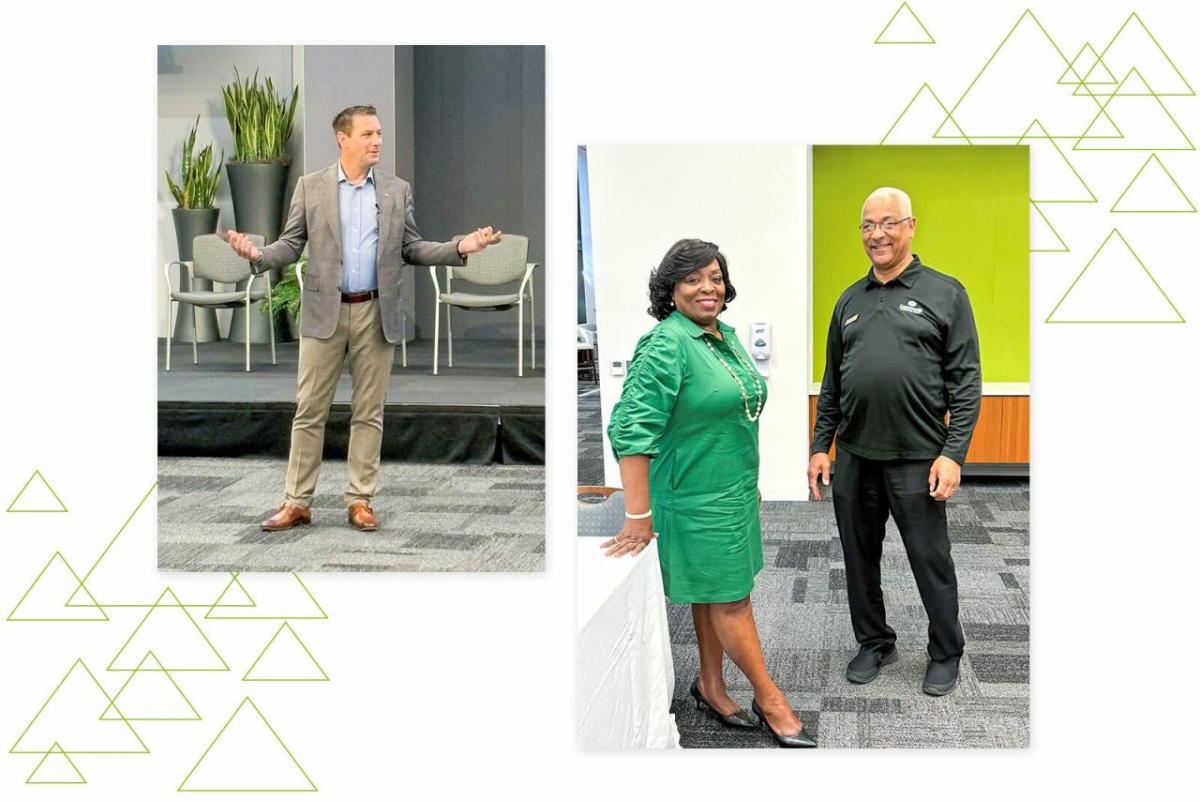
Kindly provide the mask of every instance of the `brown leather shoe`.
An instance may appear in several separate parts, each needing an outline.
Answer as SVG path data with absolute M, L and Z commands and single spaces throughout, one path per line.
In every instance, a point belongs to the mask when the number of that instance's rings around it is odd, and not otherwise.
M 348 520 L 355 528 L 361 531 L 373 531 L 378 530 L 379 526 L 378 520 L 374 514 L 373 510 L 367 502 L 363 501 L 358 501 L 350 505 L 348 512 Z
M 280 508 L 278 512 L 261 523 L 261 529 L 265 531 L 282 531 L 300 525 L 310 524 L 311 520 L 311 511 L 307 508 L 285 503 Z

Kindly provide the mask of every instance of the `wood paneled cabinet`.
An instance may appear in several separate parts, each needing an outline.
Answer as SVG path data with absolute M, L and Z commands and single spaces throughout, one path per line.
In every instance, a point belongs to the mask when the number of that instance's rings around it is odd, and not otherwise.
M 1027 465 L 1030 459 L 1029 429 L 1030 425 L 1029 396 L 1002 396 L 992 395 L 982 397 L 980 417 L 975 429 L 967 458 L 967 464 L 998 464 Z M 809 403 L 810 425 L 810 437 L 815 426 L 817 397 L 811 394 Z M 830 457 L 836 458 L 836 444 Z

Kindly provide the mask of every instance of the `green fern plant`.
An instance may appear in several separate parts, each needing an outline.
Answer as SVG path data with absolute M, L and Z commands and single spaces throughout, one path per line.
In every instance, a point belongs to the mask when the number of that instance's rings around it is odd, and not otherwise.
M 195 142 L 199 121 L 198 117 L 183 146 L 179 183 L 175 181 L 170 172 L 166 170 L 166 177 L 169 188 L 179 208 L 186 209 L 205 209 L 212 208 L 216 192 L 220 179 L 220 169 L 223 158 L 223 152 L 213 161 L 213 144 L 206 145 L 197 155 L 195 151 Z
M 293 264 L 287 266 L 283 269 L 282 280 L 272 285 L 271 302 L 276 317 L 281 317 L 285 314 L 290 314 L 299 322 L 301 307 L 301 288 L 295 272 L 299 269 L 302 275 L 306 272 L 309 259 L 305 256 Z M 260 303 L 260 311 L 264 314 L 269 314 L 268 304 Z
M 278 94 L 270 77 L 259 83 L 257 69 L 252 78 L 243 79 L 235 67 L 235 82 L 221 88 L 227 120 L 234 137 L 235 151 L 232 161 L 247 163 L 280 163 L 286 165 L 290 162 L 286 147 L 291 136 L 298 97 L 298 87 L 294 88 L 290 101 Z

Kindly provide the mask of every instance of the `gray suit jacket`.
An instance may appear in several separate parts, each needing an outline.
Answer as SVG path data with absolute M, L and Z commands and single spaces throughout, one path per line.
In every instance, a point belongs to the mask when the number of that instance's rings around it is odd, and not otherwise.
M 296 186 L 286 224 L 278 240 L 263 249 L 261 262 L 254 267 L 256 273 L 294 263 L 300 256 L 307 241 L 309 248 L 309 265 L 304 277 L 304 291 L 302 299 L 301 335 L 324 339 L 333 335 L 339 318 L 342 262 L 336 163 L 328 167 L 301 177 Z M 402 332 L 401 315 L 403 265 L 459 265 L 463 263 L 454 242 L 436 243 L 422 240 L 414 219 L 412 189 L 406 181 L 382 172 L 376 166 L 374 176 L 379 218 L 377 273 L 380 309 L 384 336 L 391 343 L 399 342 Z

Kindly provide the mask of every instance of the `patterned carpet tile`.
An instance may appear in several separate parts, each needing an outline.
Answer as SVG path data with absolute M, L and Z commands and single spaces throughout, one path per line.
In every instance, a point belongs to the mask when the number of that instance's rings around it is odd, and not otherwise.
M 326 462 L 321 479 L 333 488 L 317 492 L 312 502 L 313 524 L 279 532 L 262 532 L 259 523 L 280 505 L 286 461 L 260 458 L 163 458 L 159 460 L 159 567 L 166 570 L 411 571 L 523 572 L 544 570 L 544 468 L 533 466 L 497 465 L 436 465 L 389 463 L 382 465 L 378 493 L 372 503 L 382 527 L 375 533 L 358 532 L 348 524 L 340 483 L 344 483 L 345 463 Z
M 751 600 L 768 670 L 823 748 L 1023 748 L 1029 746 L 1029 490 L 1027 481 L 969 479 L 946 507 L 959 590 L 960 616 L 967 642 L 956 690 L 942 698 L 925 695 L 920 688 L 928 660 L 926 649 L 928 625 L 898 528 L 888 521 L 880 566 L 889 625 L 896 631 L 900 661 L 883 668 L 876 680 L 863 686 L 846 681 L 844 668 L 857 651 L 848 613 L 844 561 L 831 502 L 764 502 L 761 507 L 764 560 Z M 706 710 L 697 710 L 687 690 L 700 669 L 690 607 L 667 604 L 676 679 L 672 706 L 684 748 L 774 748 L 774 739 L 764 730 L 744 732 L 725 727 Z M 598 395 L 592 385 L 579 392 L 579 483 L 602 484 L 603 460 Z M 734 700 L 748 709 L 753 688 L 728 658 L 723 666 L 726 683 Z

